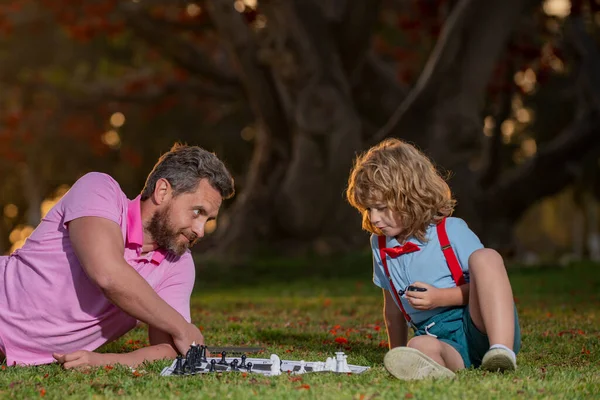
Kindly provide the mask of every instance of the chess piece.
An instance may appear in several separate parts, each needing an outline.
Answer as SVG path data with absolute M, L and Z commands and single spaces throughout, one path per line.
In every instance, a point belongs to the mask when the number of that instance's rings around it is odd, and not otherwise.
M 281 362 L 280 358 L 275 354 L 272 354 L 270 358 L 271 362 L 272 362 L 271 367 L 271 376 L 274 376 L 281 375 Z
M 325 365 L 325 371 L 331 371 L 335 372 L 336 370 L 335 365 L 335 361 L 332 357 L 328 357 L 326 360 Z
M 297 372 L 298 374 L 302 374 L 306 373 L 305 366 L 306 364 L 304 360 L 301 360 L 300 363 L 300 368 Z
M 176 359 L 176 362 L 175 367 L 173 371 L 173 375 L 182 375 L 183 373 L 183 365 L 182 356 L 180 355 L 178 355 Z
M 206 363 L 208 362 L 206 357 L 207 347 L 208 346 L 202 345 L 201 344 L 200 351 L 200 357 L 199 357 L 201 362 Z
M 323 371 L 325 367 L 325 363 L 321 362 L 314 362 L 313 365 L 313 371 L 315 372 L 319 372 Z
M 251 370 L 253 365 L 252 362 L 248 362 L 246 365 L 246 368 L 248 372 L 252 372 Z
M 212 359 L 210 362 L 210 367 L 209 372 L 215 372 L 216 370 L 216 360 Z
M 346 360 L 347 356 L 343 353 L 345 352 L 336 352 L 335 367 L 335 372 L 351 372 L 351 371 L 348 366 Z
M 226 360 L 226 353 L 224 350 L 221 354 L 222 358 L 221 359 L 218 363 L 218 364 L 223 365 L 228 365 L 227 361 Z
M 241 364 L 240 362 L 239 368 L 244 368 L 246 367 L 245 362 L 245 361 L 247 357 L 245 354 L 241 356 Z

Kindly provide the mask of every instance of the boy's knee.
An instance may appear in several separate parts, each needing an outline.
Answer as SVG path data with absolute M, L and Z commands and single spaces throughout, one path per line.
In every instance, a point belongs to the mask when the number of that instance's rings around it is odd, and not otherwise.
M 487 248 L 483 248 L 475 251 L 471 254 L 468 261 L 470 270 L 472 268 L 480 268 L 484 266 L 491 267 L 495 267 L 499 265 L 503 266 L 504 265 L 502 256 L 495 250 Z
M 424 353 L 441 352 L 441 345 L 439 340 L 433 337 L 424 335 L 422 336 L 418 336 L 414 337 L 408 342 L 407 347 L 413 348 L 420 351 Z

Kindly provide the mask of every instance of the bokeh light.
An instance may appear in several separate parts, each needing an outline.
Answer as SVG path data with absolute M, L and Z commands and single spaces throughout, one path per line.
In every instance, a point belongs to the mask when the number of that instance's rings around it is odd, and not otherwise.
M 111 115 L 110 119 L 110 123 L 113 127 L 118 128 L 122 126 L 125 122 L 125 118 L 124 114 L 120 112 L 116 112 Z
M 18 214 L 18 208 L 16 205 L 12 204 L 7 204 L 6 206 L 5 204 L 3 211 L 5 216 L 10 219 L 15 218 Z

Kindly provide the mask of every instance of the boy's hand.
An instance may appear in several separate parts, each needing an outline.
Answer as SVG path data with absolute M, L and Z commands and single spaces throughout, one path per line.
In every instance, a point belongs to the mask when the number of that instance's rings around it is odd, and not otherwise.
M 436 288 L 428 284 L 420 282 L 415 282 L 410 285 L 427 289 L 426 291 L 406 291 L 405 296 L 411 306 L 416 309 L 421 310 L 429 310 L 441 306 L 440 301 L 440 293 L 441 289 Z

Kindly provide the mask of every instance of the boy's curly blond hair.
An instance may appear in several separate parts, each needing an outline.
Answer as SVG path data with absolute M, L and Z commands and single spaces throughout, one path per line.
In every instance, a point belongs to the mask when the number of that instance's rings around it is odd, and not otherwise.
M 378 205 L 385 205 L 399 215 L 405 229 L 401 234 L 401 241 L 413 236 L 422 241 L 426 241 L 425 233 L 429 224 L 438 222 L 443 218 L 452 214 L 456 202 L 452 197 L 448 184 L 439 174 L 430 160 L 412 145 L 397 139 L 386 139 L 358 157 L 351 172 L 346 193 L 349 203 L 361 212 L 363 217 L 362 228 L 377 235 L 383 235 L 370 221 L 368 209 Z

